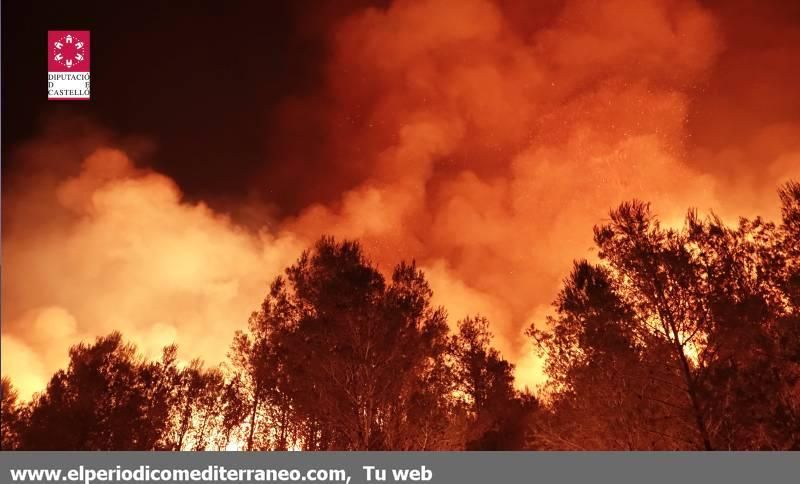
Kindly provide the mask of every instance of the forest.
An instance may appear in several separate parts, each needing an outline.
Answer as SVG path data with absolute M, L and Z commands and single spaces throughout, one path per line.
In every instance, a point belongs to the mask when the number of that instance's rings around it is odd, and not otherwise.
M 161 359 L 147 360 L 118 331 L 69 348 L 69 366 L 53 374 L 46 388 L 29 402 L 20 401 L 9 378 L 2 381 L 2 449 L 7 450 L 758 450 L 800 450 L 800 183 L 790 182 L 780 188 L 781 220 L 740 218 L 734 226 L 715 216 L 689 211 L 681 228 L 664 227 L 648 203 L 634 201 L 621 204 L 594 231 L 597 260 L 576 260 L 553 303 L 553 316 L 544 321 L 531 321 L 527 334 L 545 360 L 547 383 L 535 392 L 515 388 L 514 366 L 493 347 L 490 321 L 480 315 L 449 323 L 446 308 L 435 307 L 425 273 L 413 262 L 401 262 L 389 273 L 382 272 L 368 258 L 358 241 L 322 238 L 272 282 L 261 305 L 229 344 L 228 360 L 215 368 L 199 359 L 182 364 L 174 345 L 164 348 Z

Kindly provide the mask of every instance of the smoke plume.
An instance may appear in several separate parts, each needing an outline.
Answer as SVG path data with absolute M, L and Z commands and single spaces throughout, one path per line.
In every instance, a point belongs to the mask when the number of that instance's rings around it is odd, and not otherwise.
M 479 312 L 491 319 L 498 348 L 517 365 L 519 385 L 535 385 L 542 377 L 522 330 L 532 321 L 541 322 L 574 258 L 591 258 L 591 227 L 603 220 L 611 207 L 633 198 L 651 201 L 664 222 L 678 224 L 690 206 L 727 216 L 776 214 L 776 185 L 800 174 L 800 97 L 795 86 L 800 55 L 800 29 L 792 17 L 748 1 L 703 4 L 692 0 L 592 1 L 395 0 L 389 7 L 364 9 L 331 26 L 323 89 L 307 98 L 287 100 L 274 115 L 278 126 L 269 134 L 271 151 L 257 184 L 288 190 L 295 207 L 276 218 L 264 211 L 260 224 L 243 224 L 204 203 L 184 199 L 174 181 L 139 165 L 128 151 L 94 142 L 95 149 L 79 157 L 74 150 L 40 149 L 36 155 L 54 163 L 78 157 L 79 165 L 44 182 L 40 171 L 27 179 L 8 207 L 17 223 L 3 238 L 6 282 L 3 286 L 3 369 L 28 393 L 42 388 L 46 376 L 65 361 L 65 343 L 120 329 L 151 353 L 175 339 L 187 357 L 200 356 L 213 362 L 223 359 L 234 330 L 242 327 L 263 296 L 267 282 L 321 234 L 360 239 L 384 271 L 401 259 L 416 259 L 424 268 L 439 303 L 448 309 L 451 321 Z M 743 40 L 742 33 L 758 35 L 758 46 Z

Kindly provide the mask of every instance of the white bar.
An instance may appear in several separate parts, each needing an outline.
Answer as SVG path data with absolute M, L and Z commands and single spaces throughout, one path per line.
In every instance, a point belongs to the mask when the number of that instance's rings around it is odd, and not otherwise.
M 90 72 L 48 72 L 48 99 L 90 99 Z

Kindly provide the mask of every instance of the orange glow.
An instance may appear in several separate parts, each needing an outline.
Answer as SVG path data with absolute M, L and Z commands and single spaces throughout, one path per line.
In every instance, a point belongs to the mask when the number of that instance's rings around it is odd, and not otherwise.
M 333 202 L 310 204 L 293 216 L 275 220 L 265 214 L 263 227 L 246 226 L 201 202 L 184 200 L 179 187 L 164 175 L 136 167 L 135 155 L 98 143 L 88 158 L 45 137 L 31 144 L 25 154 L 41 162 L 54 159 L 81 163 L 72 174 L 52 178 L 36 173 L 26 188 L 11 194 L 10 210 L 26 215 L 3 235 L 3 368 L 25 397 L 42 388 L 49 374 L 66 362 L 66 345 L 118 329 L 154 357 L 166 343 L 177 342 L 184 358 L 200 356 L 213 364 L 224 360 L 234 330 L 243 327 L 273 278 L 320 234 L 360 239 L 384 271 L 402 259 L 415 259 L 424 269 L 438 302 L 447 308 L 452 322 L 478 312 L 491 319 L 498 349 L 518 366 L 518 386 L 533 386 L 542 380 L 541 368 L 523 331 L 533 320 L 542 325 L 560 283 L 575 258 L 591 258 L 591 227 L 605 218 L 610 208 L 631 197 L 650 201 L 665 222 L 680 220 L 690 206 L 726 216 L 776 213 L 775 187 L 789 178 L 800 178 L 800 114 L 735 105 L 741 92 L 770 88 L 796 91 L 796 87 L 769 77 L 770 66 L 794 63 L 800 56 L 800 32 L 778 25 L 767 31 L 759 51 L 738 45 L 729 33 L 742 23 L 741 14 L 707 8 L 692 0 L 593 1 L 570 0 L 545 13 L 534 2 L 474 0 L 397 0 L 387 10 L 369 9 L 353 15 L 333 29 L 325 90 L 306 100 L 287 102 L 281 113 L 289 128 L 319 118 L 332 139 L 325 147 L 324 173 L 296 173 L 297 191 L 304 191 L 304 177 L 344 187 Z M 747 64 L 764 66 L 754 82 Z

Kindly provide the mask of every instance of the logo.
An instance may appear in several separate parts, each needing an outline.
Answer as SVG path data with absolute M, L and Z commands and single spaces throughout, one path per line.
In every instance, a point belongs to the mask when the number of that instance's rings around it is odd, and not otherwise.
M 90 31 L 48 31 L 48 100 L 90 100 Z
M 60 65 L 69 69 L 76 67 L 86 59 L 86 50 L 87 44 L 77 36 L 69 33 L 53 42 L 53 60 Z

